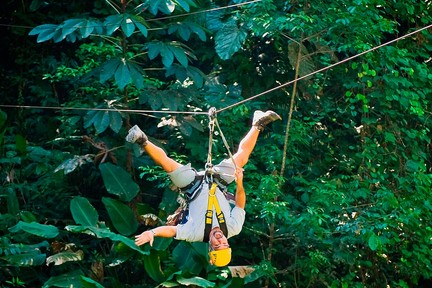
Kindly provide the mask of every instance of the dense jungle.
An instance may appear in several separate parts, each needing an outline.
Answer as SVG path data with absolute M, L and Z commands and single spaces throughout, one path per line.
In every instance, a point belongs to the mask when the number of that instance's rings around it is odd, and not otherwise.
M 44 0 L 5 0 L 0 15 L 1 52 L 0 91 L 0 287 L 329 287 L 336 288 L 385 287 L 432 287 L 432 141 L 432 0 L 426 0 L 291 0 L 105 0 L 83 1 Z M 248 130 L 255 110 L 273 110 L 283 117 L 263 130 L 245 169 L 246 219 L 241 233 L 229 241 L 234 255 L 229 266 L 219 268 L 208 264 L 207 243 L 157 237 L 152 247 L 134 245 L 134 235 L 164 224 L 179 205 L 177 191 L 164 171 L 134 145 L 124 140 L 132 125 L 140 126 L 152 141 L 178 162 L 204 169 L 210 160 L 216 163 L 237 149 L 239 142 Z M 218 127 L 208 125 L 215 118 Z M 235 191 L 235 182 L 228 189 Z

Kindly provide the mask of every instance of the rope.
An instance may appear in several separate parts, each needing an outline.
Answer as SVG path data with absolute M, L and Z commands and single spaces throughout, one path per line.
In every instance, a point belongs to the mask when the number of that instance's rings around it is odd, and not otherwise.
M 95 111 L 106 111 L 111 112 L 115 111 L 120 112 L 135 113 L 139 114 L 148 113 L 152 113 L 173 114 L 184 114 L 203 115 L 207 114 L 206 112 L 192 111 L 183 111 L 161 110 L 148 110 L 130 109 L 126 109 L 98 108 L 94 108 L 72 107 L 49 106 L 15 105 L 6 105 L 0 104 L 0 107 L 9 108 L 35 109 L 40 109 L 63 110 L 72 110 Z
M 285 87 L 291 84 L 316 74 L 330 69 L 341 64 L 349 61 L 368 53 L 408 37 L 427 29 L 432 28 L 432 24 L 427 26 L 416 30 L 405 35 L 401 36 L 389 41 L 360 53 L 342 60 L 330 65 L 293 80 L 253 96 L 218 110 L 217 113 L 219 113 L 232 108 L 239 105 L 257 98 L 274 91 Z
M 207 170 L 212 168 L 212 146 L 213 140 L 214 126 L 216 119 L 216 109 L 215 107 L 211 107 L 208 113 L 209 121 L 209 137 L 208 154 L 207 161 L 205 165 L 205 168 L 207 172 Z
M 216 126 L 217 126 L 219 131 L 224 144 L 226 148 L 230 158 L 234 165 L 236 171 L 237 169 L 237 167 L 232 154 L 230 150 L 230 148 L 222 131 L 216 118 L 215 119 Z
M 260 2 L 263 0 L 254 0 L 250 1 L 241 3 L 218 7 L 204 10 L 186 13 L 176 15 L 172 15 L 163 17 L 149 19 L 145 19 L 146 22 L 150 22 L 181 17 L 192 15 L 205 13 L 232 8 L 234 7 L 238 7 L 258 2 Z M 19 25 L 0 23 L 0 27 L 16 28 L 31 29 L 36 28 L 32 26 L 20 25 Z M 81 29 L 91 27 L 106 27 L 102 25 L 93 25 L 91 26 L 65 26 L 62 28 L 73 28 L 75 27 Z M 146 29 L 149 30 L 154 30 L 158 28 L 153 28 L 155 29 Z

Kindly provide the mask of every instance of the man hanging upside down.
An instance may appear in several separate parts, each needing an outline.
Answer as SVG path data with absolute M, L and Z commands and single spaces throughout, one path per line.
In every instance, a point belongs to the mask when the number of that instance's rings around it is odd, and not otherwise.
M 247 162 L 255 146 L 260 132 L 270 123 L 281 118 L 278 114 L 272 111 L 255 111 L 251 129 L 241 141 L 238 149 L 231 159 L 226 159 L 202 172 L 198 172 L 189 164 L 183 165 L 168 157 L 164 150 L 152 143 L 141 129 L 136 125 L 129 130 L 126 141 L 139 144 L 144 151 L 152 158 L 155 163 L 163 168 L 168 174 L 173 183 L 185 193 L 188 206 L 187 222 L 173 226 L 162 226 L 146 231 L 135 237 L 135 244 L 140 245 L 148 243 L 152 246 L 155 236 L 168 238 L 173 237 L 178 240 L 184 240 L 189 242 L 202 241 L 209 243 L 209 250 L 210 262 L 216 266 L 227 266 L 231 259 L 231 250 L 227 239 L 240 233 L 245 219 L 245 211 L 246 197 L 243 185 L 243 168 Z M 231 209 L 230 204 L 226 197 L 226 186 L 236 180 L 235 207 Z

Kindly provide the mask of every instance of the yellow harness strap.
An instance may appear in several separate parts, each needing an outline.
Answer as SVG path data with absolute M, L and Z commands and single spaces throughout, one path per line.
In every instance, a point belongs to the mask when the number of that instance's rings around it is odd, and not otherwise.
M 216 191 L 217 185 L 216 183 L 212 183 L 212 185 L 209 191 L 208 203 L 206 215 L 206 228 L 204 238 L 205 239 L 208 237 L 208 233 L 210 232 L 213 219 L 213 207 L 215 208 L 216 214 L 217 219 L 221 229 L 227 237 L 227 229 L 224 215 L 220 208 L 219 203 L 216 196 Z M 207 243 L 208 240 L 203 240 Z

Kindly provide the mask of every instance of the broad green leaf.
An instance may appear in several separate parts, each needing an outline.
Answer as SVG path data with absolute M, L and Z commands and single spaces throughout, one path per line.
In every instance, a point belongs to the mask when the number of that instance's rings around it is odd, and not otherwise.
M 46 281 L 42 287 L 43 288 L 56 287 L 66 288 L 77 287 L 82 287 L 81 282 L 81 277 L 85 274 L 80 270 L 75 270 L 70 272 L 56 276 L 53 276 Z
M 56 29 L 52 36 L 52 41 L 53 39 L 54 43 L 56 43 L 60 42 L 65 39 L 65 37 L 62 32 L 62 30 L 63 24 L 60 24 Z
M 13 189 L 8 187 L 6 190 L 6 194 L 7 208 L 8 213 L 12 215 L 17 215 L 19 212 L 19 204 L 18 199 L 16 195 L 16 193 Z
M 91 110 L 87 112 L 87 113 L 84 117 L 84 128 L 89 128 L 93 124 L 97 117 L 97 114 L 98 110 Z
M 121 24 L 121 27 L 126 36 L 126 37 L 130 37 L 133 33 L 135 29 L 135 25 L 131 18 L 130 20 L 130 15 L 126 14 L 125 13 L 123 20 Z
M 95 110 L 91 110 L 85 115 L 84 120 L 84 124 L 85 128 L 89 128 L 92 124 L 96 130 L 97 133 L 99 134 L 103 132 L 109 127 L 110 123 L 109 111 Z
M 174 55 L 170 49 L 169 49 L 168 45 L 165 44 L 160 47 L 160 54 L 162 58 L 162 63 L 163 63 L 165 67 L 170 67 L 172 64 L 174 60 Z
M 75 261 L 79 261 L 83 260 L 84 256 L 84 252 L 81 250 L 79 250 L 75 252 L 69 251 L 60 252 L 51 256 L 47 257 L 46 261 L 46 265 L 48 265 L 52 263 L 54 263 L 54 265 L 61 265 L 67 262 Z
M 123 21 L 123 14 L 118 14 L 116 15 L 111 15 L 106 18 L 104 22 L 104 25 L 107 29 L 107 35 L 112 35 L 121 25 Z
M 7 115 L 4 111 L 0 110 L 0 129 L 2 129 L 5 124 L 7 119 Z M 1 141 L 1 137 L 0 139 Z
M 408 171 L 413 172 L 418 172 L 421 165 L 421 163 L 417 161 L 412 160 L 408 160 L 406 163 L 406 167 Z
M 131 76 L 129 69 L 129 68 L 126 62 L 122 62 L 117 68 L 117 69 L 115 72 L 115 80 L 120 89 L 124 89 L 125 86 L 130 83 L 132 79 Z
M 82 276 L 81 277 L 81 282 L 84 288 L 103 288 L 105 287 L 96 281 L 88 277 Z
M 111 112 L 110 110 L 109 115 L 110 119 L 109 124 L 110 122 L 109 126 L 114 132 L 118 133 L 122 127 L 123 123 L 123 119 L 120 113 L 118 112 Z
M 37 35 L 38 35 L 37 40 L 38 43 L 40 43 L 51 39 L 55 32 L 58 26 L 59 25 L 49 24 L 45 24 L 37 26 L 36 27 L 32 29 L 29 33 L 30 36 Z
M 119 201 L 114 199 L 104 197 L 102 200 L 113 224 L 117 231 L 122 234 L 128 236 L 136 232 L 138 227 L 138 223 L 133 212 L 130 207 Z
M 381 245 L 381 241 L 379 237 L 375 233 L 371 233 L 371 234 L 368 239 L 368 246 L 369 246 L 371 250 L 376 251 L 379 246 Z
M 114 76 L 116 69 L 117 71 L 118 66 L 123 64 L 122 60 L 119 58 L 114 58 L 107 61 L 103 64 L 101 66 L 99 78 L 101 83 L 103 83 Z
M 160 53 L 161 47 L 163 47 L 163 43 L 153 41 L 155 42 L 148 43 L 145 45 L 145 49 L 146 47 L 148 51 L 148 56 L 150 60 L 152 60 L 157 57 Z
M 74 32 L 78 29 L 84 25 L 86 25 L 87 20 L 85 19 L 69 19 L 65 21 L 64 22 L 62 26 L 62 33 L 64 36 L 65 37 L 70 34 Z
M 46 258 L 46 254 L 40 254 L 40 252 L 36 253 L 28 253 L 20 254 L 8 255 L 0 258 L 1 259 L 14 266 L 20 266 L 24 267 L 29 266 L 39 266 L 43 264 L 44 264 Z
M 131 15 L 130 18 L 138 29 L 140 30 L 141 34 L 145 37 L 149 36 L 148 35 L 148 29 L 147 29 L 145 20 L 143 17 L 135 15 Z
M 196 23 L 190 22 L 184 21 L 186 22 L 180 22 L 174 23 L 169 25 L 168 30 L 167 30 L 169 34 L 173 34 L 173 33 L 177 32 L 180 37 L 184 40 L 187 41 L 189 40 L 192 33 L 196 34 L 200 39 L 200 40 L 205 41 L 206 39 L 206 35 L 204 29 Z
M 108 192 L 112 194 L 116 195 L 122 200 L 127 202 L 132 200 L 136 196 L 139 191 L 139 187 L 132 179 L 131 175 L 126 171 L 122 168 L 113 164 L 109 163 L 104 163 L 99 166 L 105 186 Z
M 159 283 L 164 281 L 166 277 L 163 272 L 161 268 L 161 262 L 160 257 L 158 252 L 152 249 L 149 255 L 145 255 L 143 258 L 144 263 L 144 267 L 147 273 L 154 281 L 159 282 Z
M 133 84 L 137 87 L 135 88 L 142 89 L 144 86 L 144 82 L 143 71 L 141 67 L 134 63 L 132 63 L 128 62 L 127 64 L 129 68 L 130 75 L 132 79 Z
M 22 231 L 38 236 L 46 238 L 52 238 L 56 237 L 59 233 L 58 228 L 52 225 L 48 225 L 42 224 L 35 222 L 28 223 L 20 221 L 14 226 L 9 228 L 9 232 L 16 233 Z
M 96 226 L 98 221 L 99 216 L 96 210 L 90 203 L 87 198 L 77 196 L 72 199 L 70 203 L 70 209 L 75 223 L 85 226 Z
M 90 36 L 97 27 L 103 27 L 103 24 L 99 21 L 96 22 L 96 20 L 87 20 L 82 22 L 79 28 L 80 33 L 82 38 L 86 38 Z
M 214 287 L 216 284 L 203 278 L 197 276 L 193 277 L 187 278 L 180 276 L 178 276 L 177 279 L 178 283 L 179 283 L 186 286 L 194 286 L 207 288 L 208 287 Z
M 157 15 L 158 11 L 168 15 L 172 13 L 175 9 L 175 5 L 173 1 L 169 0 L 151 0 L 153 1 L 149 1 L 149 10 L 153 15 Z
M 178 267 L 183 271 L 189 272 L 195 275 L 197 275 L 204 269 L 209 265 L 207 257 L 208 249 L 207 243 L 199 242 L 189 242 L 181 241 L 175 248 L 172 253 L 173 259 Z
M 68 231 L 75 233 L 82 233 L 100 238 L 107 238 L 115 242 L 120 242 L 132 249 L 144 255 L 148 255 L 150 253 L 147 251 L 141 250 L 139 246 L 136 245 L 134 241 L 124 236 L 110 231 L 106 228 L 99 228 L 91 226 L 83 226 L 69 225 L 64 228 Z
M 236 21 L 230 21 L 224 24 L 222 29 L 217 32 L 215 39 L 216 46 L 215 48 L 217 53 L 222 60 L 226 60 L 230 59 L 232 55 L 240 49 L 247 36 L 247 32 L 244 27 L 238 28 Z
M 19 213 L 19 215 L 22 221 L 25 222 L 29 223 L 32 222 L 36 222 L 36 216 L 32 213 L 28 211 L 21 210 Z
M 16 148 L 20 153 L 24 155 L 27 151 L 27 147 L 28 147 L 26 138 L 22 135 L 20 134 L 16 134 L 15 138 Z
M 168 46 L 168 48 L 173 54 L 177 60 L 182 66 L 187 67 L 188 65 L 188 60 L 186 55 L 185 50 L 179 47 L 173 46 Z

